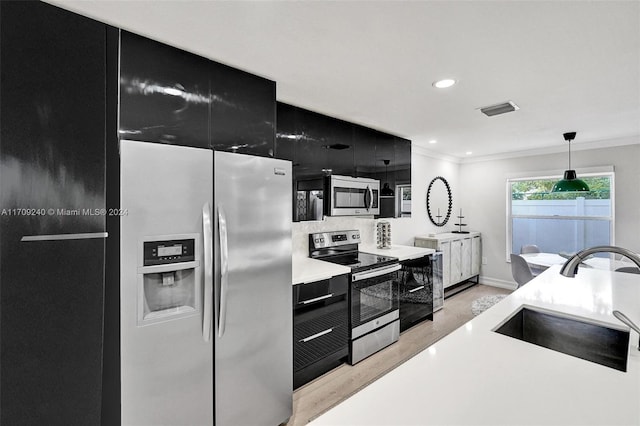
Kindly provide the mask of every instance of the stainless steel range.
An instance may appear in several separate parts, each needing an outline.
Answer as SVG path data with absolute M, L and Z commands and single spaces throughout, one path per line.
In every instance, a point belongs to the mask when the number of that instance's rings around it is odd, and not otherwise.
M 354 364 L 398 340 L 399 334 L 399 304 L 397 287 L 399 283 L 399 271 L 401 267 L 397 258 L 372 254 L 359 251 L 360 233 L 355 230 L 309 234 L 309 253 L 312 258 L 351 267 L 349 296 L 350 322 L 350 337 L 349 364 Z

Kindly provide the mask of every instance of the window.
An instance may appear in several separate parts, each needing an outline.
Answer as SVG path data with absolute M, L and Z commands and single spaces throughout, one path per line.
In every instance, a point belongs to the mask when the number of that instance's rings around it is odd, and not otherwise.
M 614 237 L 614 183 L 614 173 L 582 174 L 578 177 L 588 183 L 590 192 L 554 193 L 550 192 L 553 185 L 560 177 L 535 177 L 512 179 L 507 180 L 508 206 L 507 259 L 510 253 L 518 253 L 523 245 L 536 244 L 542 252 L 572 254 L 582 249 L 599 245 L 612 245 Z

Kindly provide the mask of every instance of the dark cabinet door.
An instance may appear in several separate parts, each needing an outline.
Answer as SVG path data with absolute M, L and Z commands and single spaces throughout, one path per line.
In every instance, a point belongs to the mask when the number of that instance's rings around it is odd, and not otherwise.
M 296 143 L 296 163 L 298 163 L 297 176 L 299 180 L 321 179 L 327 175 L 351 175 L 353 170 L 353 157 L 354 153 L 351 126 L 345 122 L 331 117 L 306 110 L 299 109 L 296 117 L 297 123 L 297 130 L 299 138 Z
M 106 95 L 105 68 L 107 26 L 41 2 L 4 2 L 0 2 L 0 141 L 0 375 L 0 425 L 84 425 L 100 423 L 104 255 L 105 215 L 99 211 L 105 208 L 105 112 Z M 22 241 L 23 237 L 56 239 L 59 234 L 87 234 L 97 236 L 93 239 L 50 241 Z
M 296 144 L 300 137 L 296 124 L 296 117 L 298 108 L 284 103 L 278 102 L 276 112 L 277 122 L 277 127 L 275 147 L 275 157 L 279 159 L 289 160 L 293 162 L 293 171 L 295 175 L 297 165 L 295 156 Z
M 379 217 L 395 217 L 397 208 L 396 197 L 397 188 L 396 187 L 396 176 L 395 172 L 397 165 L 395 154 L 395 137 L 391 135 L 380 133 L 377 140 L 376 147 L 376 178 L 380 180 L 380 185 L 381 189 L 380 196 L 380 212 Z
M 269 157 L 274 156 L 276 111 L 275 88 L 275 82 L 249 73 L 214 62 L 210 62 L 211 106 L 211 146 L 216 150 L 227 151 Z
M 402 267 L 401 280 L 399 287 L 399 298 L 400 330 L 404 331 L 416 324 L 427 319 L 433 320 L 434 291 L 433 278 L 432 260 L 430 255 L 418 259 L 414 259 L 401 262 Z
M 354 126 L 353 135 L 354 133 L 354 167 L 355 177 L 379 178 L 377 174 L 379 167 L 376 156 L 376 146 L 378 138 L 378 132 L 369 128 L 361 126 Z
M 209 75 L 209 60 L 193 54 L 122 30 L 121 37 L 120 137 L 126 139 L 207 148 L 209 147 L 209 108 L 210 104 Z

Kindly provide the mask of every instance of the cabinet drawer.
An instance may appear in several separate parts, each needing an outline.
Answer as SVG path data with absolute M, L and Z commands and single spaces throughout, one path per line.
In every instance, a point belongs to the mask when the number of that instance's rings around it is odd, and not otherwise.
M 348 344 L 348 308 L 346 300 L 314 312 L 313 317 L 310 312 L 301 317 L 294 318 L 294 370 L 298 370 L 307 366 L 344 347 Z
M 298 308 L 326 303 L 328 299 L 347 294 L 348 290 L 348 275 L 341 275 L 332 278 L 311 283 L 300 284 L 293 287 L 293 309 Z

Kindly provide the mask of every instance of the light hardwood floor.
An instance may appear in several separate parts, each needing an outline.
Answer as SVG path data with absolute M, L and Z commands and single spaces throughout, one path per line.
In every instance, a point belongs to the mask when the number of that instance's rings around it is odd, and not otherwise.
M 435 313 L 433 321 L 425 321 L 402 333 L 397 342 L 353 366 L 344 364 L 296 390 L 293 395 L 293 414 L 286 426 L 304 425 L 340 402 L 417 354 L 473 318 L 471 311 L 471 303 L 477 298 L 485 295 L 502 294 L 510 294 L 509 290 L 479 284 L 447 298 L 442 309 Z

